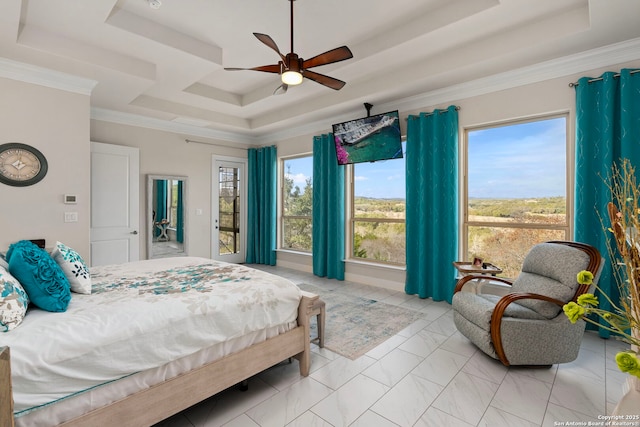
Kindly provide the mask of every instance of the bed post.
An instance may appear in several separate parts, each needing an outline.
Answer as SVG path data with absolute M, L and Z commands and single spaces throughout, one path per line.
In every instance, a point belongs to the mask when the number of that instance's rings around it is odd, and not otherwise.
M 10 352 L 8 347 L 0 347 L 0 426 L 5 426 L 10 427 L 14 426 L 13 407 L 13 402 L 11 382 L 10 357 Z
M 310 317 L 314 303 L 319 297 L 318 295 L 303 291 L 302 292 L 302 297 L 298 309 L 298 325 L 303 327 L 305 340 L 304 341 L 304 351 L 295 357 L 299 360 L 300 368 L 300 373 L 303 377 L 309 375 L 311 361 L 310 360 Z

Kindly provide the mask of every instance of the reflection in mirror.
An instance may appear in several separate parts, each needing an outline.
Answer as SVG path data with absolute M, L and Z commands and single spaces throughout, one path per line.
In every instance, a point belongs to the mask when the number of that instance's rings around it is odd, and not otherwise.
M 147 258 L 163 258 L 175 256 L 186 256 L 186 177 L 179 176 L 147 175 L 147 216 L 148 220 L 147 237 Z

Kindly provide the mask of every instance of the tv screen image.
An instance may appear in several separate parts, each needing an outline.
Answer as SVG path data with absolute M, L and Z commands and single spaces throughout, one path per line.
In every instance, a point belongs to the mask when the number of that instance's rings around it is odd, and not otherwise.
M 340 165 L 399 158 L 403 158 L 399 115 L 398 110 L 384 113 L 332 125 L 338 163 Z

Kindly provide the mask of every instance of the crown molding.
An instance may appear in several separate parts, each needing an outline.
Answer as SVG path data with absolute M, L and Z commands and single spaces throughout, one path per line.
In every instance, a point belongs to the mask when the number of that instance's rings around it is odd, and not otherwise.
M 236 133 L 217 130 L 184 123 L 148 117 L 135 114 L 121 112 L 102 108 L 91 107 L 91 119 L 157 130 L 191 136 L 207 138 L 238 143 L 249 146 L 257 146 L 261 144 L 259 138 Z
M 572 75 L 583 72 L 636 60 L 640 60 L 640 38 L 626 41 L 543 62 L 529 66 L 452 86 L 405 98 L 393 104 L 395 108 L 406 111 L 458 100 L 548 80 Z
M 640 38 L 626 41 L 543 62 L 483 78 L 405 98 L 379 105 L 381 109 L 408 111 L 503 90 L 556 78 L 564 77 L 596 69 L 640 59 Z M 248 136 L 237 133 L 220 131 L 186 124 L 97 108 L 92 108 L 91 115 L 93 119 L 149 128 L 182 134 L 224 140 L 249 145 L 266 145 L 285 139 L 308 134 L 328 132 L 327 123 L 336 123 L 346 118 L 344 114 L 306 123 L 279 131 L 269 132 L 256 136 Z
M 51 88 L 84 95 L 91 95 L 91 93 L 98 82 L 94 80 L 80 77 L 29 64 L 24 63 L 4 58 L 0 58 L 0 77 L 34 84 Z
M 394 110 L 409 111 L 503 90 L 557 78 L 564 77 L 591 70 L 636 60 L 640 60 L 640 37 L 626 41 L 543 62 L 502 73 L 452 86 L 423 93 L 391 102 L 387 102 L 376 106 L 380 110 Z M 344 115 L 337 116 L 279 132 L 262 135 L 260 139 L 261 144 L 272 143 L 283 138 L 289 138 L 314 132 L 328 132 L 326 125 L 327 121 L 334 123 L 346 120 Z

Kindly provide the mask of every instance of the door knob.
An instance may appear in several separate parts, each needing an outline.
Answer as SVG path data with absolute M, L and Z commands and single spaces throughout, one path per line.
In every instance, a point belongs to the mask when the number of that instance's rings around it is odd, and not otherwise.
M 135 231 L 130 232 L 130 234 L 137 235 L 138 234 L 137 230 L 133 230 Z

